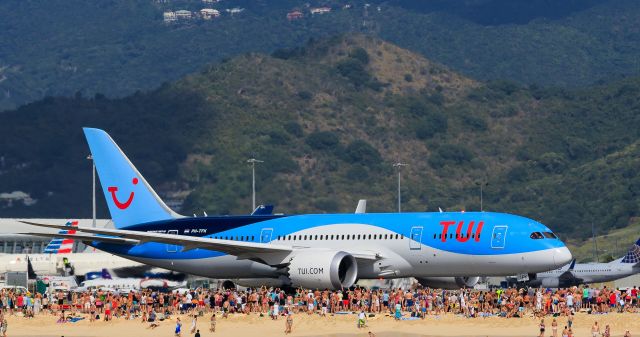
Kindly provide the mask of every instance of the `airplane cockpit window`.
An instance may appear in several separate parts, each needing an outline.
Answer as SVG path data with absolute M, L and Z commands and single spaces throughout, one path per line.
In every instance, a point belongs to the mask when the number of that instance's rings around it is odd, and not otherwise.
M 557 239 L 557 237 L 554 233 L 550 232 L 543 232 L 544 237 L 551 239 Z
M 545 237 L 539 232 L 533 232 L 532 234 L 531 232 L 530 238 L 533 239 L 542 239 Z

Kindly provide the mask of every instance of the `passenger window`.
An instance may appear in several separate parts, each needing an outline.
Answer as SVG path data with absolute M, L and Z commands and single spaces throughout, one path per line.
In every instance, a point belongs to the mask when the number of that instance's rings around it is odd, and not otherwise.
M 358 235 L 357 238 L 359 241 L 361 239 L 361 235 Z

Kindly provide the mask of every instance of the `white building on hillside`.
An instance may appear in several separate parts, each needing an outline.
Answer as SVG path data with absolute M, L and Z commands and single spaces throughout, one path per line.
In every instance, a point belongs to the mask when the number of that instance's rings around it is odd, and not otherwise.
M 187 10 L 179 10 L 175 12 L 177 18 L 180 19 L 191 19 L 192 17 L 192 12 Z
M 214 18 L 216 18 L 220 16 L 220 12 L 218 10 L 209 8 L 205 8 L 200 10 L 200 13 L 203 19 L 208 20 Z
M 312 15 L 319 14 L 325 14 L 331 12 L 331 8 L 329 7 L 320 7 L 316 8 L 312 8 L 311 7 L 310 12 Z
M 244 8 L 236 7 L 235 8 L 227 9 L 226 10 L 227 12 L 231 14 L 231 15 L 238 14 L 244 11 Z
M 176 13 L 171 11 L 169 11 L 163 13 L 163 20 L 166 24 L 167 23 L 175 22 L 177 19 Z

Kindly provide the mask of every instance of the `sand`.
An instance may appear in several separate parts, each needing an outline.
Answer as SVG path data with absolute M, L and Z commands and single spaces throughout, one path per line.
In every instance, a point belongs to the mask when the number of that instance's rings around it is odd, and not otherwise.
M 424 320 L 410 321 L 395 321 L 390 317 L 379 316 L 368 319 L 368 327 L 363 329 L 356 328 L 356 315 L 339 315 L 323 318 L 316 315 L 298 314 L 294 316 L 294 331 L 290 336 L 366 337 L 368 331 L 373 331 L 378 337 L 463 336 L 509 336 L 514 337 L 523 336 L 530 337 L 537 336 L 539 320 L 532 318 L 514 318 L 508 319 L 495 317 L 470 319 L 452 315 L 440 317 L 429 317 Z M 86 320 L 74 323 L 57 324 L 55 316 L 40 316 L 33 319 L 14 317 L 8 319 L 9 325 L 8 336 L 31 336 L 35 337 L 56 336 L 102 336 L 106 337 L 147 336 L 173 336 L 175 320 L 160 322 L 160 326 L 153 330 L 147 328 L 148 324 L 142 324 L 139 319 L 127 321 L 123 319 L 117 319 L 111 322 L 97 322 L 91 323 Z M 208 315 L 197 322 L 203 336 L 255 336 L 260 337 L 283 336 L 285 322 L 282 318 L 276 321 L 256 315 L 234 315 L 227 319 L 218 318 L 216 333 L 209 333 Z M 640 336 L 640 325 L 639 314 L 625 314 L 598 315 L 577 314 L 574 320 L 574 337 L 590 336 L 590 326 L 597 320 L 603 332 L 606 324 L 611 324 L 612 336 L 623 336 L 625 329 L 629 329 L 633 336 Z M 194 336 L 188 332 L 192 321 L 185 316 L 180 316 L 183 323 L 183 336 Z M 547 336 L 551 336 L 551 317 L 546 317 L 545 321 L 547 328 Z M 560 317 L 558 334 L 559 337 L 567 319 Z

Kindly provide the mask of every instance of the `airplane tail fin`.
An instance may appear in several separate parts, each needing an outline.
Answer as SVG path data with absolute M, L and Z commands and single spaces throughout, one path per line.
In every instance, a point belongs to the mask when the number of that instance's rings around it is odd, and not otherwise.
M 636 264 L 640 263 L 640 239 L 634 243 L 630 248 L 626 255 L 622 258 L 621 263 L 629 263 Z
M 45 248 L 42 253 L 49 254 L 67 254 L 72 253 L 73 248 L 74 240 L 69 238 L 53 238 Z M 78 221 L 70 221 L 64 224 L 70 228 L 67 230 L 60 230 L 58 234 L 75 234 L 76 230 L 72 228 L 79 226 L 78 225 Z
M 33 280 L 37 279 L 37 275 L 34 270 L 33 266 L 32 266 L 30 258 L 27 255 L 27 272 L 28 278 L 29 280 Z
M 104 279 L 112 279 L 112 277 L 108 270 L 104 268 L 103 268 L 101 272 L 101 278 Z
M 182 217 L 169 208 L 161 199 L 110 136 L 103 130 L 91 128 L 83 128 L 85 136 L 89 145 L 92 157 L 96 167 L 112 219 L 116 228 L 121 228 L 141 223 Z

